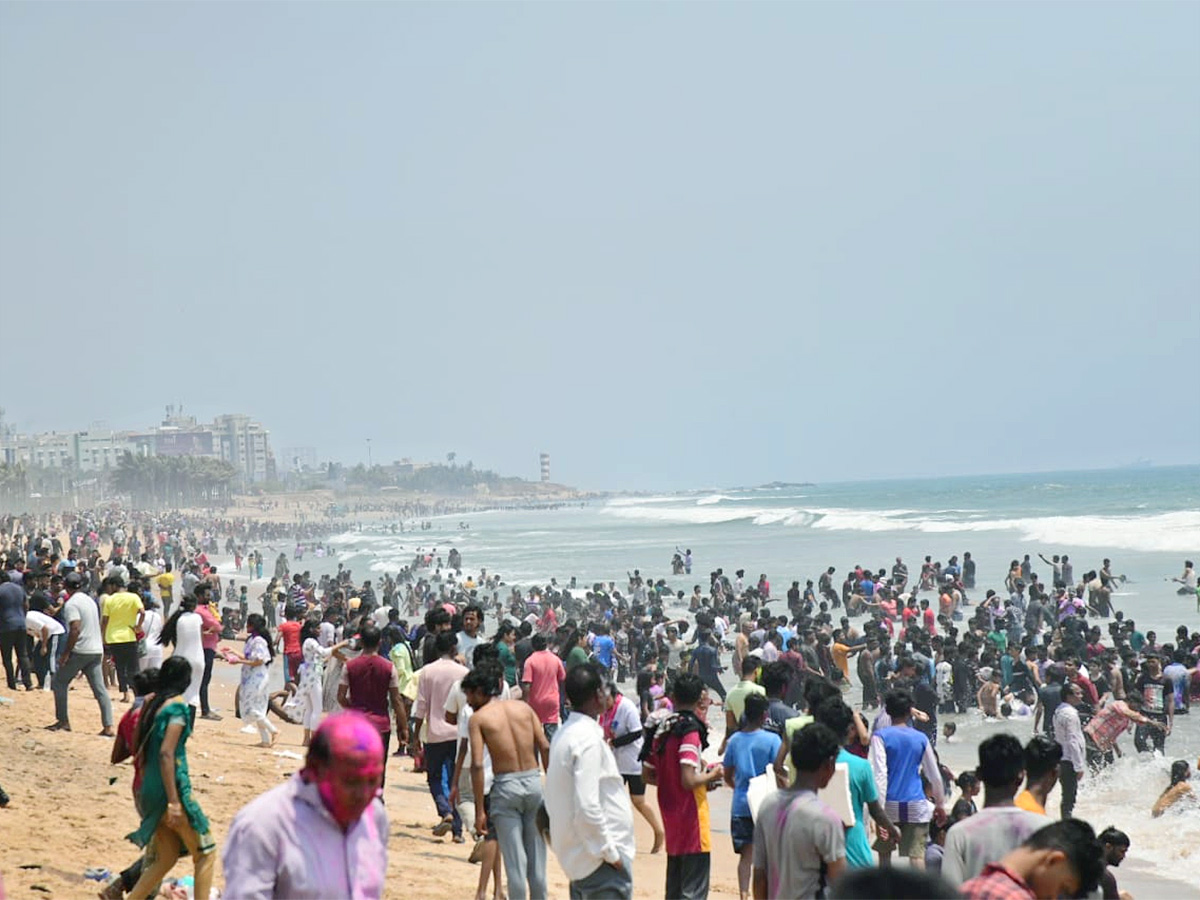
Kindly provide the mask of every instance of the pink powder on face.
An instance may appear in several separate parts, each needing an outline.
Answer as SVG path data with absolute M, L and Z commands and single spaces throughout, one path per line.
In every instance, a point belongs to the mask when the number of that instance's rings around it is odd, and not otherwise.
M 306 777 L 316 780 L 319 792 L 326 807 L 343 826 L 361 815 L 362 809 L 355 800 L 353 792 L 339 791 L 339 779 L 361 780 L 378 778 L 383 770 L 383 744 L 378 731 L 358 712 L 348 711 L 326 718 L 317 731 L 317 735 L 325 735 L 330 747 L 331 762 L 327 765 L 306 767 Z

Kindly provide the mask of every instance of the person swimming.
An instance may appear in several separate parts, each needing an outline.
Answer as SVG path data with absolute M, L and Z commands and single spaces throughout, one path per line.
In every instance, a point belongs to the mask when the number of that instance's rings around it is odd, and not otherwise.
M 1172 764 L 1170 785 L 1166 788 L 1155 803 L 1152 809 L 1152 817 L 1157 818 L 1161 816 L 1169 809 L 1185 798 L 1194 798 L 1194 792 L 1189 782 L 1191 772 L 1189 764 L 1186 760 L 1177 760 Z

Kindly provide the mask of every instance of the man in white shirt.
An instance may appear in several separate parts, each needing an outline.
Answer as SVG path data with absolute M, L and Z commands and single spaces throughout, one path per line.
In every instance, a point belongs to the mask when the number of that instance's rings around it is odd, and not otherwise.
M 103 728 L 100 734 L 106 737 L 115 737 L 111 699 L 104 684 L 102 671 L 103 647 L 99 610 L 94 599 L 82 591 L 83 579 L 79 573 L 71 572 L 63 579 L 67 595 L 63 613 L 67 626 L 65 637 L 59 639 L 62 646 L 57 662 L 57 671 L 52 683 L 55 700 L 56 722 L 46 728 L 51 731 L 70 730 L 68 707 L 68 694 L 72 682 L 79 672 L 84 673 L 100 708 Z
M 34 650 L 34 668 L 39 680 L 39 688 L 45 691 L 51 691 L 50 682 L 45 681 L 47 671 L 52 679 L 57 669 L 57 658 L 60 640 L 65 631 L 63 625 L 53 618 L 40 611 L 30 610 L 26 615 L 26 632 L 36 643 Z
M 1063 756 L 1060 765 L 1059 783 L 1062 790 L 1061 808 L 1062 818 L 1070 818 L 1075 805 L 1078 783 L 1083 778 L 1086 767 L 1086 742 L 1077 708 L 1082 701 L 1082 688 L 1077 684 L 1069 682 L 1063 685 L 1062 702 L 1053 714 L 1053 726 L 1055 739 L 1063 749 Z
M 550 844 L 570 882 L 569 891 L 572 900 L 632 897 L 632 864 L 635 853 L 632 806 L 613 753 L 609 750 L 597 718 L 607 707 L 604 681 L 597 667 L 590 663 L 574 667 L 567 675 L 563 687 L 573 709 L 565 724 L 557 731 L 551 744 L 544 796 L 550 824 Z

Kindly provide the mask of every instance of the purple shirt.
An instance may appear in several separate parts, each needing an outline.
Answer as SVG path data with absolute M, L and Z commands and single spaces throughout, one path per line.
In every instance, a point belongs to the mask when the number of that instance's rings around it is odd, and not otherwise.
M 323 900 L 335 897 L 353 900 L 371 900 L 382 896 L 386 879 L 388 822 L 383 804 L 376 799 L 353 826 L 344 833 L 320 800 L 316 784 L 306 784 L 298 774 L 245 805 L 235 816 L 224 847 L 225 900 L 265 900 L 270 897 L 291 900 Z

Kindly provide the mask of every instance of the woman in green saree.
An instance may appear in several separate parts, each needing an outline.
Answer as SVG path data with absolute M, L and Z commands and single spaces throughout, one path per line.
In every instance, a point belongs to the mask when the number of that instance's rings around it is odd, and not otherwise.
M 190 684 L 192 663 L 182 657 L 172 656 L 161 667 L 157 693 L 142 712 L 137 729 L 136 744 L 144 773 L 140 797 L 142 820 L 141 827 L 127 837 L 145 849 L 142 874 L 128 896 L 134 900 L 146 900 L 154 896 L 162 879 L 169 873 L 184 850 L 194 858 L 194 897 L 208 898 L 213 879 L 216 845 L 209 832 L 209 822 L 192 795 L 185 746 L 192 729 L 192 710 L 182 696 Z

